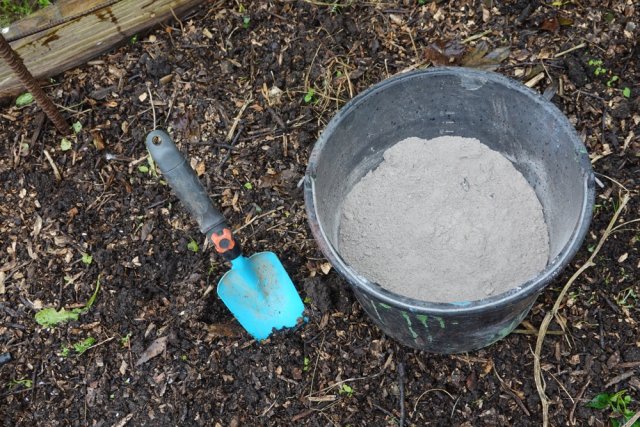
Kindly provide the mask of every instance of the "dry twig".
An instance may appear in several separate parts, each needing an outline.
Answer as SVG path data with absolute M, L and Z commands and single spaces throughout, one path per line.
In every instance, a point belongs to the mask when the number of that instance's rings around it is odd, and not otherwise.
M 149 95 L 149 101 L 151 106 L 153 119 L 153 130 L 157 129 L 156 128 L 156 117 L 155 108 L 154 106 L 152 94 L 150 90 L 149 84 L 148 83 L 146 87 Z
M 637 412 L 637 413 L 621 426 L 624 427 L 632 427 L 637 420 L 640 419 L 640 411 Z
M 542 376 L 540 362 L 540 358 L 543 342 L 552 319 L 557 315 L 561 304 L 568 290 L 578 277 L 587 269 L 595 265 L 594 260 L 605 242 L 611 234 L 613 227 L 622 211 L 630 199 L 629 193 L 625 193 L 618 208 L 615 212 L 596 247 L 589 258 L 571 277 L 567 282 L 561 291 L 554 304 L 551 311 L 546 314 L 540 326 L 534 354 L 534 378 L 536 386 L 541 402 L 543 413 L 543 427 L 549 426 L 549 401 L 545 393 L 545 387 Z

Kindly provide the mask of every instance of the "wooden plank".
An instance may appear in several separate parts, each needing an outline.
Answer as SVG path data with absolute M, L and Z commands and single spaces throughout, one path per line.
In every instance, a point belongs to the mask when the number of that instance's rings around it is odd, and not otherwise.
M 114 2 L 107 0 L 59 0 L 55 3 L 42 9 L 37 10 L 26 17 L 13 23 L 9 27 L 1 29 L 6 40 L 12 41 L 22 37 L 19 35 L 40 29 L 46 26 L 56 26 L 51 25 L 78 15 L 84 15 L 86 11 L 90 10 L 101 5 L 107 5 Z
M 108 50 L 121 41 L 162 21 L 172 17 L 172 10 L 178 15 L 203 2 L 205 0 L 121 0 L 113 5 L 57 26 L 45 31 L 11 42 L 12 47 L 22 58 L 26 66 L 37 79 L 44 79 L 81 64 Z M 22 87 L 5 63 L 0 63 L 0 98 L 15 96 L 23 91 Z

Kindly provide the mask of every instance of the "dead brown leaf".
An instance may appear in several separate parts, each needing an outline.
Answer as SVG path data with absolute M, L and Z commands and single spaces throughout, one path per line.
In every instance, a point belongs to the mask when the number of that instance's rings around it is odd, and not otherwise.
M 559 20 L 555 17 L 551 18 L 550 18 L 543 21 L 540 27 L 543 30 L 548 31 L 553 33 L 557 33 L 559 30 L 560 24 Z
M 195 170 L 197 175 L 198 176 L 202 176 L 205 172 L 205 163 L 203 162 L 199 162 L 196 166 Z
M 168 338 L 169 337 L 165 336 L 157 339 L 142 353 L 140 357 L 137 361 L 135 365 L 139 366 L 145 363 L 151 359 L 159 355 L 165 351 L 167 346 Z
M 479 69 L 487 71 L 495 71 L 503 61 L 508 58 L 511 49 L 507 46 L 496 48 L 489 52 L 489 47 L 486 42 L 482 41 L 470 52 L 462 58 L 462 65 L 467 67 Z
M 211 324 L 207 325 L 207 329 L 208 333 L 207 339 L 221 337 L 236 337 L 241 335 L 242 330 L 239 326 L 232 324 L 222 324 Z
M 184 114 L 180 115 L 173 125 L 176 130 L 180 131 L 185 139 L 193 143 L 200 141 L 200 126 L 196 119 L 194 121 L 193 115 L 189 109 Z
M 93 140 L 94 145 L 98 151 L 104 150 L 105 146 L 103 136 L 99 130 L 92 130 L 91 133 Z
M 465 52 L 465 46 L 456 40 L 445 41 L 439 40 L 427 46 L 424 51 L 424 56 L 426 60 L 430 61 L 435 65 L 450 65 L 458 62 Z

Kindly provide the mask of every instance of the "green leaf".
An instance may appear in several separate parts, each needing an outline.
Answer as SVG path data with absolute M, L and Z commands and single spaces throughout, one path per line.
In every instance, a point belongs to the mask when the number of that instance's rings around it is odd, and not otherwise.
M 60 356 L 64 358 L 68 357 L 70 353 L 70 348 L 66 346 L 63 346 L 60 353 Z
M 244 188 L 246 188 L 248 190 L 252 190 L 253 188 L 253 187 L 252 183 L 248 182 L 244 184 Z
M 85 265 L 89 265 L 92 263 L 92 259 L 93 260 L 91 255 L 87 253 L 83 253 L 82 256 L 82 261 Z
M 31 104 L 34 100 L 33 96 L 30 92 L 26 92 L 17 97 L 16 102 L 15 102 L 17 107 L 22 107 Z
M 614 418 L 610 418 L 610 422 L 612 427 L 620 427 L 621 425 L 620 421 Z
M 603 16 L 606 22 L 610 24 L 612 22 L 615 20 L 615 15 L 613 12 L 609 11 L 603 15 Z
M 62 151 L 67 151 L 71 149 L 72 148 L 72 144 L 71 141 L 66 138 L 62 138 L 60 145 L 61 152 Z
M 96 287 L 94 291 L 94 292 L 83 309 L 82 309 L 81 313 L 86 313 L 94 304 L 98 294 L 100 287 L 100 276 L 98 276 L 96 283 Z
M 36 313 L 35 318 L 36 322 L 41 325 L 45 327 L 52 327 L 65 322 L 73 320 L 78 320 L 80 313 L 76 312 L 75 310 L 71 311 L 66 311 L 64 308 L 58 311 L 54 308 L 45 308 Z
M 129 344 L 132 334 L 129 332 L 128 334 L 120 339 L 120 342 L 123 347 L 127 347 Z
M 100 276 L 99 276 L 96 283 L 96 287 L 93 294 L 83 308 L 76 308 L 70 311 L 67 311 L 63 308 L 58 311 L 53 308 L 45 308 L 36 313 L 35 317 L 34 317 L 37 323 L 45 327 L 51 327 L 73 320 L 78 320 L 80 314 L 84 314 L 91 308 L 95 301 L 100 288 Z
M 351 397 L 353 395 L 354 391 L 352 387 L 346 384 L 342 384 L 342 385 L 339 390 L 339 394 L 345 394 L 349 397 Z
M 198 243 L 195 240 L 191 239 L 187 246 L 188 249 L 195 253 L 197 253 L 199 249 Z
M 139 164 L 138 169 L 141 173 L 148 173 L 149 171 L 149 170 L 148 166 L 144 165 L 140 165 Z
M 158 177 L 156 165 L 152 157 L 149 152 L 147 158 L 147 162 L 149 166 L 149 170 L 151 171 L 151 175 L 155 177 Z
M 16 386 L 22 386 L 27 389 L 32 388 L 33 384 L 31 380 L 27 379 L 22 379 L 18 380 L 11 380 L 8 386 L 10 388 L 12 388 Z
M 304 97 L 304 102 L 307 103 L 308 103 L 312 102 L 315 92 L 313 88 L 310 88 L 307 92 Z
M 588 407 L 596 409 L 603 409 L 607 408 L 611 404 L 611 400 L 613 395 L 606 393 L 600 393 L 593 398 L 587 405 Z
M 629 98 L 631 95 L 631 89 L 629 87 L 625 87 L 622 92 L 624 97 Z
M 73 345 L 74 350 L 80 355 L 86 352 L 96 341 L 93 337 L 89 337 L 84 340 L 74 344 Z
M 243 23 L 242 27 L 245 29 L 247 29 L 249 27 L 250 23 L 250 17 L 246 16 L 244 17 L 243 18 Z
M 77 134 L 81 131 L 83 127 L 81 123 L 79 121 L 72 124 L 72 128 L 75 134 Z

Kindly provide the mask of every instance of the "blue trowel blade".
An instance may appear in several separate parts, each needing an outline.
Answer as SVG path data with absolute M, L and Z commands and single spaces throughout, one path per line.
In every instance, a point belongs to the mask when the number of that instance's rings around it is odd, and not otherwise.
M 248 258 L 241 256 L 231 261 L 233 267 L 220 279 L 217 289 L 218 295 L 248 333 L 258 340 L 266 339 L 274 328 L 278 329 L 295 326 L 303 315 L 304 305 L 291 280 L 277 256 L 271 252 L 260 252 Z

